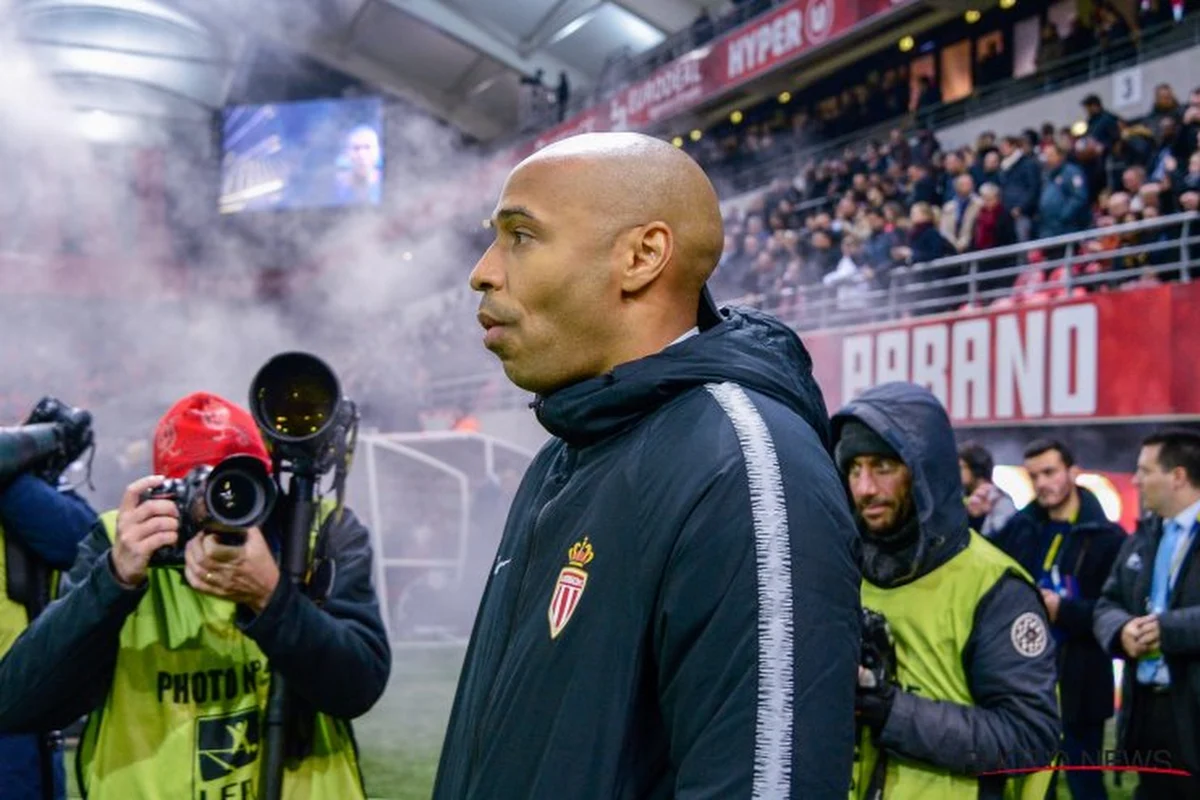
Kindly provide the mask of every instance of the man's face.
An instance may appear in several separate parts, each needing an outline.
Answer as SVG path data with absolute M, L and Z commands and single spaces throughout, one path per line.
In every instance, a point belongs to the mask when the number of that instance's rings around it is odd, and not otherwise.
M 378 162 L 379 150 L 378 139 L 373 131 L 364 129 L 353 132 L 348 143 L 349 157 L 354 174 L 359 177 L 367 177 L 372 174 Z
M 961 157 L 956 153 L 951 153 L 946 155 L 944 162 L 944 167 L 947 173 L 954 175 L 961 173 L 964 168 L 964 163 Z
M 1173 492 L 1175 479 L 1172 473 L 1164 470 L 1159 460 L 1161 445 L 1146 445 L 1141 448 L 1137 461 L 1136 469 L 1132 482 L 1139 492 L 1142 505 L 1145 510 L 1161 515 L 1170 511 L 1170 502 Z
M 1050 450 L 1025 460 L 1024 465 L 1034 488 L 1038 505 L 1048 512 L 1059 508 L 1068 501 L 1075 490 L 1075 470 L 1066 466 L 1060 453 L 1056 450 Z
M 1130 168 L 1126 170 L 1123 174 L 1122 178 L 1123 186 L 1129 193 L 1134 194 L 1138 193 L 1144 182 L 1143 174 L 1138 170 Z
M 478 319 L 485 328 L 484 345 L 498 356 L 511 382 L 528 391 L 543 394 L 602 373 L 612 366 L 606 362 L 622 300 L 614 244 L 621 231 L 613 230 L 587 187 L 596 181 L 595 168 L 576 162 L 535 161 L 518 167 L 505 183 L 492 223 L 497 237 L 472 270 L 469 285 L 483 294 Z
M 871 535 L 882 535 L 891 532 L 906 520 L 911 511 L 911 476 L 907 467 L 900 461 L 890 458 L 869 455 L 856 457 L 850 466 L 847 480 L 861 527 Z
M 1047 147 L 1044 151 L 1044 158 L 1047 168 L 1051 170 L 1058 168 L 1062 162 L 1062 157 L 1059 151 L 1054 147 Z
M 1110 216 L 1119 219 L 1123 217 L 1129 212 L 1130 204 L 1130 199 L 1128 194 L 1119 192 L 1114 194 L 1108 199 L 1107 208 Z
M 986 172 L 997 172 L 1000 167 L 1000 156 L 998 151 L 992 150 L 984 156 L 983 165 Z

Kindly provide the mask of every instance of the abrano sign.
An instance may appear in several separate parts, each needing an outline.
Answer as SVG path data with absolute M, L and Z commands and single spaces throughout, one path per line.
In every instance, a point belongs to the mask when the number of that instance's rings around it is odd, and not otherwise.
M 968 422 L 1048 417 L 1092 416 L 1097 412 L 1098 386 L 1098 319 L 1095 305 L 1085 304 L 1029 312 L 1022 317 L 1014 313 L 847 336 L 842 342 L 842 396 L 851 397 L 872 386 L 892 381 L 907 381 L 928 387 L 947 408 L 953 421 Z
M 1177 284 L 1153 288 L 1095 294 L 1084 300 L 965 315 L 949 315 L 843 331 L 819 331 L 802 335 L 813 358 L 814 370 L 831 414 L 868 388 L 892 381 L 912 382 L 929 388 L 945 406 L 956 425 L 1007 424 L 1175 417 L 1200 418 L 1200 380 L 1193 368 L 1200 360 L 1200 338 L 1193 335 L 1192 311 L 1200 302 L 1200 284 Z

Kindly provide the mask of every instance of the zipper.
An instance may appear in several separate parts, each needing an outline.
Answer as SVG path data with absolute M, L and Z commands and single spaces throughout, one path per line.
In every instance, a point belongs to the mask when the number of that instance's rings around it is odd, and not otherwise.
M 542 504 L 531 526 L 530 541 L 510 619 L 496 664 L 496 671 L 492 679 L 485 701 L 478 711 L 474 726 L 464 783 L 465 787 L 469 787 L 474 766 L 478 758 L 483 734 L 481 722 L 491 708 L 499 677 L 506 660 L 517 624 L 532 565 L 536 561 L 539 539 L 537 533 L 548 512 L 561 498 L 573 473 L 576 452 L 569 445 L 564 452 L 562 469 L 556 469 L 551 478 L 552 483 L 559 484 L 552 495 Z

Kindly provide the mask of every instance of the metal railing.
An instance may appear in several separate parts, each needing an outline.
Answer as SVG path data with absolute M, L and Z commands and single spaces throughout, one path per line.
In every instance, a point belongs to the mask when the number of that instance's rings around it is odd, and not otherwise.
M 768 311 L 800 332 L 891 321 L 916 316 L 975 310 L 1000 300 L 1017 305 L 1071 297 L 1073 292 L 1119 286 L 1152 276 L 1189 282 L 1200 263 L 1200 213 L 1186 212 L 1143 221 L 1112 226 L 959 255 L 928 262 L 894 267 L 887 274 L 887 285 L 867 288 L 849 298 L 838 295 L 837 288 L 823 285 L 786 287 L 778 292 L 722 300 L 721 305 L 742 305 Z M 431 407 L 473 408 L 477 412 L 525 407 L 534 396 L 512 385 L 498 367 L 481 373 L 430 383 L 423 399 Z M 1144 239 L 1101 251 L 1091 247 L 1088 243 L 1115 237 L 1127 239 L 1132 236 Z M 1021 285 L 1020 279 L 1040 270 L 1044 280 Z M 1029 256 L 1039 250 L 1045 258 L 1034 264 Z M 1092 273 L 1080 268 L 1099 263 L 1103 268 Z M 1049 276 L 1062 267 L 1062 280 L 1050 281 Z
M 784 152 L 753 164 L 730 167 L 720 165 L 706 166 L 716 183 L 733 192 L 746 192 L 763 186 L 778 176 L 794 176 L 810 161 L 819 161 L 838 155 L 848 147 L 858 148 L 866 141 L 884 141 L 892 129 L 930 128 L 934 130 L 973 119 L 1042 95 L 1065 90 L 1131 65 L 1162 57 L 1188 48 L 1200 46 L 1200 15 L 1195 13 L 1179 22 L 1163 24 L 1143 31 L 1139 40 L 1123 40 L 1114 46 L 1098 46 L 1082 53 L 1054 61 L 1032 75 L 979 87 L 965 98 L 912 111 L 838 137 L 816 143 L 788 146 L 789 133 L 780 133 L 775 140 L 784 143 Z
M 925 263 L 898 266 L 886 271 L 885 279 L 867 287 L 865 280 L 849 292 L 839 292 L 837 286 L 817 285 L 786 287 L 777 292 L 739 297 L 722 304 L 750 306 L 771 312 L 798 330 L 824 329 L 901 319 L 907 317 L 978 309 L 1003 299 L 1019 305 L 1025 297 L 1070 297 L 1074 291 L 1116 286 L 1152 276 L 1190 282 L 1200 251 L 1200 213 L 1186 212 L 948 257 Z M 1089 244 L 1116 237 L 1118 246 L 1103 250 Z M 1039 262 L 1030 257 L 1035 251 L 1043 255 Z M 1055 273 L 1061 274 L 1060 280 L 1050 280 Z

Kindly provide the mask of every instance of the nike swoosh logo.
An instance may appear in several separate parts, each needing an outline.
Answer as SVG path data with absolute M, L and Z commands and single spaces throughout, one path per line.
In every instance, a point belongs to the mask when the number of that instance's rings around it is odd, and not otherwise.
M 501 569 L 510 563 L 512 559 L 506 559 L 497 562 L 494 568 L 493 575 L 498 574 Z

